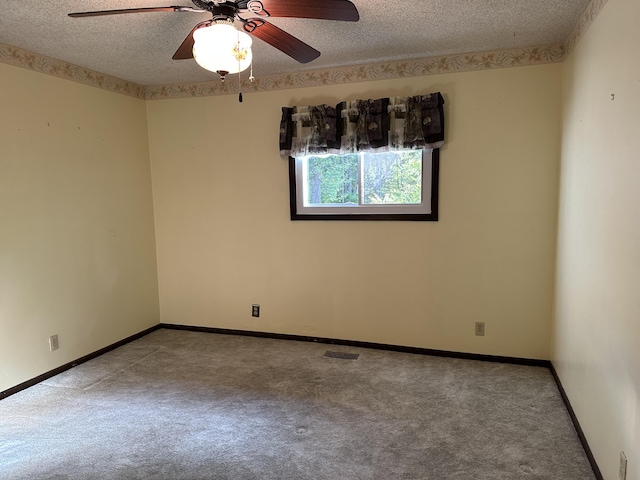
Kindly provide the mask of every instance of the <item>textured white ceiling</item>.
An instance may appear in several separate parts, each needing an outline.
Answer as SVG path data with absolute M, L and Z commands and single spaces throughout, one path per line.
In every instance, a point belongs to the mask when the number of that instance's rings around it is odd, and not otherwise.
M 352 0 L 361 15 L 357 23 L 304 19 L 270 19 L 271 22 L 319 50 L 322 56 L 304 66 L 258 39 L 254 41 L 254 72 L 255 76 L 290 73 L 307 70 L 472 52 L 477 52 L 562 43 L 566 40 L 590 0 Z M 146 86 L 196 82 L 216 79 L 217 75 L 202 69 L 192 60 L 175 61 L 170 58 L 186 36 L 197 23 L 211 17 L 208 13 L 159 12 L 85 18 L 69 18 L 67 13 L 84 11 L 179 5 L 193 6 L 189 0 L 63 0 L 52 2 L 37 0 L 2 0 L 0 7 L 0 42 L 5 43 Z

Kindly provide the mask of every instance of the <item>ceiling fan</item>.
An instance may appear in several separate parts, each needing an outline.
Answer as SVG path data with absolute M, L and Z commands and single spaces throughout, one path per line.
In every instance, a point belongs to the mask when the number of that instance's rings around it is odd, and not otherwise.
M 171 58 L 178 60 L 194 58 L 194 33 L 201 29 L 219 24 L 233 25 L 234 21 L 240 23 L 244 32 L 262 40 L 301 63 L 307 63 L 317 58 L 320 52 L 297 38 L 265 20 L 268 17 L 285 17 L 350 21 L 359 21 L 359 14 L 354 4 L 347 0 L 191 0 L 196 8 L 188 6 L 149 7 L 70 13 L 69 16 L 73 18 L 148 12 L 173 12 L 210 13 L 212 18 L 198 23 L 187 36 Z

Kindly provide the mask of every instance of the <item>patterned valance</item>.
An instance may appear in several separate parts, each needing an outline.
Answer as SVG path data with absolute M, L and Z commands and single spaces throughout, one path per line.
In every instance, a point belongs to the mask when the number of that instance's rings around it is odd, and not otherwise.
M 334 107 L 328 105 L 283 107 L 280 129 L 280 155 L 296 157 L 314 154 L 344 154 L 362 151 L 385 151 L 405 149 L 427 149 L 440 148 L 444 143 L 444 100 L 440 92 L 409 97 L 393 97 L 374 100 L 357 100 L 349 102 L 343 102 Z

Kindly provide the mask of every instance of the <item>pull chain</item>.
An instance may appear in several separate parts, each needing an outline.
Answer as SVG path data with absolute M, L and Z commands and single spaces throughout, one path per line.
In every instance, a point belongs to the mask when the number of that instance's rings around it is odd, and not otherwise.
M 240 38 L 238 29 L 237 32 L 237 48 L 238 56 L 237 54 L 238 66 L 238 85 L 239 95 L 238 97 L 239 103 L 243 103 L 243 98 L 241 88 L 241 74 L 240 70 L 241 64 Z

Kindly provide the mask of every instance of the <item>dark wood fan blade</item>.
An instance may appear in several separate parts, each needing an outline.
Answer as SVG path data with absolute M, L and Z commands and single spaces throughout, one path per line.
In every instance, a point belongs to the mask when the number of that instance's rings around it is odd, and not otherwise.
M 239 2 L 239 7 L 248 9 L 255 14 L 264 15 L 260 10 L 266 11 L 270 17 L 288 17 L 303 18 L 322 19 L 346 21 L 359 21 L 359 14 L 354 4 L 347 0 L 249 0 Z
M 170 6 L 168 7 L 148 7 L 127 9 L 107 10 L 102 11 L 80 12 L 67 14 L 68 16 L 76 18 L 83 17 L 87 17 L 122 14 L 152 12 L 167 12 L 171 11 L 176 12 L 193 12 L 200 13 L 205 11 L 203 10 L 198 10 L 190 7 L 178 6 Z
M 320 52 L 288 33 L 272 24 L 267 22 L 260 18 L 254 18 L 248 20 L 243 27 L 247 32 L 273 46 L 301 63 L 307 63 L 319 57 Z
M 193 58 L 193 47 L 195 41 L 193 37 L 194 32 L 199 28 L 207 25 L 211 23 L 211 20 L 209 20 L 198 23 L 187 36 L 174 54 L 172 58 L 174 60 L 178 60 L 189 59 Z

